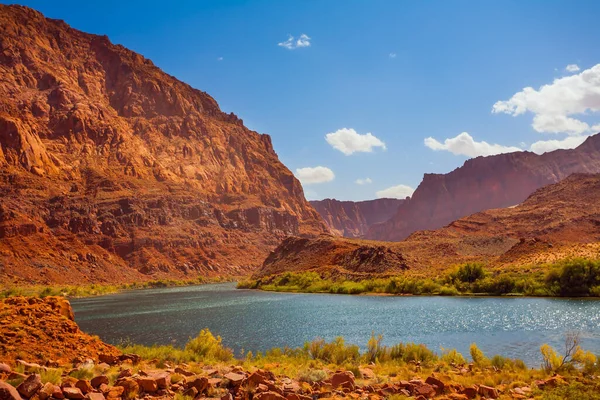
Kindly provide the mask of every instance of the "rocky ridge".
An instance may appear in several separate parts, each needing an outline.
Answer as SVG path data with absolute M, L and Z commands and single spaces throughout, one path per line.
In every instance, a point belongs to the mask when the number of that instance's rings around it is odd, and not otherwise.
M 483 262 L 491 266 L 526 265 L 557 261 L 561 259 L 580 256 L 596 259 L 600 253 L 600 174 L 574 174 L 560 182 L 540 188 L 517 206 L 484 211 L 455 221 L 445 227 L 436 230 L 416 232 L 401 242 L 382 242 L 341 238 L 325 235 L 312 239 L 288 238 L 266 259 L 261 268 L 254 274 L 255 278 L 291 271 L 319 270 L 325 268 L 337 268 L 337 274 L 359 277 L 395 274 L 404 271 L 428 275 L 437 274 L 441 270 L 467 262 Z
M 386 221 L 396 213 L 398 206 L 405 201 L 402 199 L 382 198 L 373 200 L 353 202 L 354 201 L 341 201 L 334 199 L 327 199 L 316 201 L 310 201 L 310 203 L 321 216 L 329 227 L 331 232 L 339 236 L 358 238 L 364 236 L 372 225 Z
M 305 199 L 301 185 L 277 157 L 269 136 L 250 131 L 237 116 L 222 112 L 213 98 L 161 71 L 150 60 L 119 45 L 112 44 L 107 37 L 83 33 L 58 20 L 49 19 L 27 7 L 0 5 L 0 282 L 43 283 L 121 282 L 154 278 L 245 274 L 287 235 L 314 235 L 328 231 L 321 219 Z
M 558 150 L 540 155 L 525 151 L 471 159 L 466 161 L 463 166 L 447 174 L 426 174 L 411 198 L 402 204 L 395 215 L 386 222 L 372 226 L 366 235 L 369 239 L 389 241 L 398 241 L 404 239 L 414 232 L 424 230 L 438 229 L 458 219 L 484 210 L 514 206 L 521 203 L 533 192 L 543 186 L 558 182 L 574 173 L 600 173 L 600 133 L 590 137 L 576 149 L 568 150 Z

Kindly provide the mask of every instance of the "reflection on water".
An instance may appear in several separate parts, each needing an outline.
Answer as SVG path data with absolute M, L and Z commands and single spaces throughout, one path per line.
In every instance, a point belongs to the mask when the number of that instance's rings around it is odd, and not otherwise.
M 600 301 L 573 299 L 453 297 L 415 297 L 353 296 L 318 294 L 286 294 L 235 289 L 235 284 L 210 285 L 133 291 L 105 296 L 72 300 L 76 320 L 83 330 L 114 344 L 128 340 L 142 344 L 172 344 L 181 345 L 205 327 L 222 337 L 225 345 L 234 349 L 236 356 L 241 350 L 262 351 L 274 347 L 296 347 L 317 337 L 329 340 L 342 335 L 347 342 L 364 347 L 372 332 L 384 334 L 384 343 L 390 345 L 400 342 L 412 342 L 423 343 L 437 352 L 441 348 L 455 348 L 467 356 L 470 343 L 475 342 L 488 355 L 499 354 L 524 360 L 531 366 L 538 366 L 541 361 L 539 350 L 541 343 L 561 346 L 565 332 L 576 330 L 582 333 L 584 349 L 600 353 Z

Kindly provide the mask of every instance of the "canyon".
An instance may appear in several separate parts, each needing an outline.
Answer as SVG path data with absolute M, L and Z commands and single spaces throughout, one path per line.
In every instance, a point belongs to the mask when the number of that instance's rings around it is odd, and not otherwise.
M 335 237 L 331 235 L 321 235 L 316 238 L 289 237 L 265 260 L 262 266 L 254 275 L 255 279 L 287 272 L 316 271 L 347 279 L 354 279 L 397 275 L 401 273 L 419 274 L 425 276 L 434 276 L 455 266 L 471 262 L 480 262 L 492 267 L 528 266 L 554 262 L 568 258 L 579 257 L 595 259 L 600 249 L 600 174 L 574 174 L 559 182 L 545 186 L 537 190 L 517 206 L 487 210 L 459 219 L 440 229 L 420 231 L 399 242 L 386 242 Z
M 316 201 L 310 201 L 310 203 L 321 216 L 328 226 L 331 232 L 339 236 L 358 238 L 364 236 L 372 225 L 386 221 L 392 217 L 396 212 L 399 205 L 403 203 L 404 199 L 383 198 L 364 201 L 341 201 L 334 199 L 327 199 Z
M 400 205 L 395 215 L 385 222 L 372 226 L 364 237 L 369 239 L 387 241 L 401 241 L 416 231 L 438 229 L 458 219 L 481 211 L 518 205 L 536 190 L 546 185 L 558 182 L 574 173 L 600 173 L 600 133 L 587 138 L 585 142 L 575 149 L 557 150 L 540 155 L 530 152 L 517 152 L 469 159 L 460 167 L 446 174 L 426 174 L 412 196 Z
M 109 38 L 80 32 L 60 20 L 46 19 L 41 13 L 25 7 L 0 5 L 0 283 L 46 283 L 127 282 L 167 277 L 240 276 L 251 270 L 284 238 L 290 235 L 315 235 L 329 230 L 305 198 L 301 184 L 276 156 L 270 137 L 247 129 L 236 115 L 222 112 L 213 97 L 170 76 L 141 55 L 110 42 Z

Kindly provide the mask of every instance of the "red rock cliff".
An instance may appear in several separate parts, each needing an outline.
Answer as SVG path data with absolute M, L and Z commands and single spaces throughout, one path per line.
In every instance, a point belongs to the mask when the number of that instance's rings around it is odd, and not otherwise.
M 405 200 L 386 198 L 372 200 L 355 202 L 351 201 L 341 201 L 334 199 L 326 199 L 318 201 L 310 201 L 311 204 L 323 218 L 331 230 L 336 234 L 340 236 L 355 238 L 361 237 L 365 235 L 371 225 L 385 221 L 392 217 L 396 212 L 399 206 Z
M 411 198 L 399 207 L 396 215 L 386 222 L 372 227 L 366 236 L 373 239 L 392 241 L 402 240 L 415 231 L 439 228 L 457 219 L 483 210 L 513 206 L 522 202 L 537 189 L 543 186 L 560 181 L 573 173 L 600 173 L 600 134 L 589 138 L 577 148 L 572 150 L 559 150 L 539 155 L 529 152 L 518 152 L 486 157 L 479 157 L 466 161 L 463 166 L 447 174 L 426 174 Z
M 119 281 L 176 274 L 182 276 L 239 274 L 259 263 L 286 235 L 316 234 L 327 230 L 321 219 L 305 199 L 301 185 L 276 156 L 270 137 L 248 130 L 237 116 L 222 112 L 213 98 L 161 71 L 150 60 L 119 45 L 112 44 L 107 37 L 86 34 L 25 7 L 0 5 L 0 280 L 23 280 L 45 282 Z

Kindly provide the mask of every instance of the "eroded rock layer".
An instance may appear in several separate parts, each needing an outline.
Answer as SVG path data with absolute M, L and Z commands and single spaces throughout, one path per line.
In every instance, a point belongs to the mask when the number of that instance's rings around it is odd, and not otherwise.
M 62 297 L 35 298 L 31 297 L 10 297 L 0 301 L 0 362 L 12 362 L 17 359 L 33 361 L 64 363 L 71 362 L 77 358 L 90 358 L 97 361 L 99 354 L 119 355 L 121 353 L 114 347 L 104 343 L 98 338 L 83 333 L 75 322 L 73 312 L 68 300 Z
M 466 262 L 482 262 L 488 265 L 500 267 L 510 265 L 521 266 L 541 264 L 574 257 L 584 257 L 594 259 L 600 258 L 600 174 L 574 174 L 558 183 L 542 187 L 517 206 L 484 211 L 455 221 L 441 229 L 416 232 L 401 242 L 382 242 L 342 238 L 325 235 L 313 239 L 297 238 L 288 238 L 267 258 L 261 268 L 254 276 L 261 277 L 291 271 L 318 271 L 324 268 L 331 268 L 348 277 L 358 277 L 397 274 L 406 270 L 416 274 L 433 275 Z
M 396 213 L 398 206 L 405 201 L 402 199 L 383 198 L 372 200 L 355 202 L 353 201 L 341 201 L 334 199 L 327 199 L 316 201 L 310 201 L 311 204 L 325 221 L 332 232 L 339 236 L 358 238 L 364 236 L 372 225 L 386 221 Z
M 559 150 L 539 155 L 529 152 L 517 152 L 467 160 L 463 166 L 447 174 L 426 174 L 411 198 L 402 204 L 392 218 L 384 223 L 371 227 L 366 237 L 377 240 L 396 241 L 404 239 L 415 231 L 440 228 L 455 220 L 483 210 L 513 206 L 522 202 L 537 189 L 548 184 L 556 183 L 574 173 L 600 173 L 600 134 L 590 137 L 576 149 L 568 150 Z
M 287 235 L 313 235 L 327 230 L 319 216 L 305 199 L 301 185 L 277 157 L 269 136 L 248 130 L 237 116 L 222 112 L 213 98 L 161 71 L 151 61 L 119 45 L 112 44 L 107 37 L 86 34 L 25 7 L 0 5 L 0 281 L 55 282 L 109 282 L 167 276 L 230 275 L 246 273 Z

